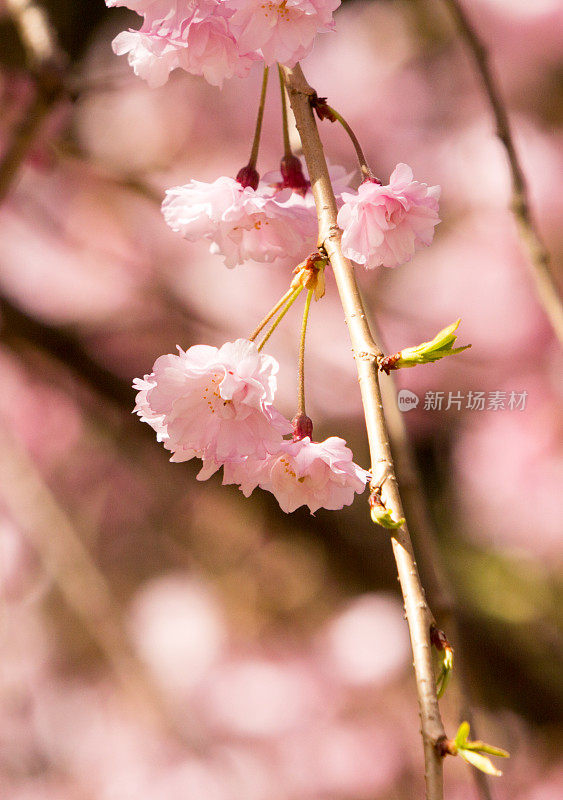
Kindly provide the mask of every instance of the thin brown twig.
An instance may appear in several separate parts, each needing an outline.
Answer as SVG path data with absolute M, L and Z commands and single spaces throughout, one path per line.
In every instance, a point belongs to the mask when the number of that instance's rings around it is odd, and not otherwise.
M 516 150 L 507 111 L 489 64 L 487 50 L 458 0 L 444 0 L 458 28 L 460 35 L 472 54 L 496 123 L 496 133 L 505 149 L 511 174 L 512 186 L 512 195 L 511 208 L 515 218 L 520 236 L 528 253 L 528 259 L 539 300 L 559 341 L 563 344 L 563 305 L 559 290 L 551 270 L 550 255 L 539 234 L 531 214 L 527 184 Z
M 389 437 L 383 412 L 378 377 L 378 360 L 382 354 L 371 333 L 355 279 L 352 264 L 343 255 L 341 247 L 341 233 L 336 223 L 337 207 L 323 150 L 310 102 L 315 93 L 308 84 L 298 63 L 294 68 L 283 67 L 283 71 L 308 168 L 319 220 L 319 240 L 330 258 L 350 335 L 359 378 L 373 471 L 387 470 L 387 476 L 382 488 L 382 499 L 395 518 L 404 517 L 389 445 Z M 432 616 L 428 607 L 416 565 L 412 545 L 406 524 L 393 532 L 391 540 L 402 590 L 412 646 L 425 758 L 426 800 L 443 800 L 443 764 L 435 746 L 445 735 L 438 705 L 432 662 L 429 632 Z
M 285 84 L 281 67 L 278 63 L 278 69 L 280 86 L 282 117 L 282 127 L 284 150 L 284 156 L 290 158 L 293 154 L 290 142 L 289 129 L 289 125 L 287 109 L 287 102 Z

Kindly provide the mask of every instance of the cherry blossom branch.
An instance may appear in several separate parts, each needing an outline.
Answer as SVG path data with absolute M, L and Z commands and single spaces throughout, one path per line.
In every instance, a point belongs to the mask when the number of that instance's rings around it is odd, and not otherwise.
M 400 411 L 397 404 L 397 394 L 393 378 L 382 378 L 381 389 L 392 450 L 405 508 L 413 531 L 413 536 L 420 556 L 421 568 L 426 588 L 438 626 L 447 629 L 455 615 L 455 597 L 447 577 L 442 558 L 436 543 L 436 537 L 424 495 L 422 483 L 404 421 L 404 416 Z M 378 341 L 382 341 L 376 323 L 372 323 Z M 456 643 L 457 639 L 452 632 L 452 637 Z
M 60 48 L 45 11 L 31 0 L 6 0 L 6 7 L 15 24 L 25 51 L 29 69 L 36 81 L 35 97 L 16 128 L 0 161 L 0 202 L 5 199 L 29 150 L 35 139 L 46 116 L 65 90 L 63 78 L 67 63 L 66 57 Z
M 383 412 L 378 377 L 378 359 L 383 356 L 370 331 L 351 262 L 343 256 L 341 246 L 341 232 L 336 223 L 337 207 L 322 146 L 311 105 L 315 92 L 308 84 L 299 65 L 293 68 L 282 68 L 307 164 L 319 220 L 319 241 L 330 258 L 350 335 L 358 373 L 374 476 L 385 471 L 385 478 L 381 483 L 383 501 L 396 518 L 402 518 L 403 512 L 392 460 L 386 423 Z M 429 631 L 432 618 L 420 579 L 407 526 L 403 524 L 399 529 L 393 531 L 391 538 L 409 626 L 413 655 L 425 757 L 426 800 L 443 800 L 443 773 L 442 758 L 436 748 L 436 743 L 444 739 L 445 733 L 439 710 L 432 664 Z
M 399 411 L 395 381 L 390 377 L 383 380 L 381 387 L 393 455 L 407 517 L 411 525 L 426 589 L 438 626 L 446 630 L 455 647 L 455 672 L 459 679 L 460 699 L 460 717 L 469 722 L 475 736 L 476 730 L 472 708 L 471 683 L 463 654 L 463 639 L 461 635 L 457 615 L 457 600 L 437 543 L 437 536 L 427 505 L 419 471 L 407 432 L 404 415 Z M 475 769 L 471 773 L 481 800 L 493 800 L 489 779 L 482 771 Z M 382 336 L 374 320 L 372 326 L 378 341 L 382 342 Z
M 539 300 L 560 342 L 563 343 L 563 303 L 550 266 L 550 255 L 539 234 L 532 218 L 526 180 L 515 147 L 507 111 L 489 64 L 487 51 L 458 0 L 444 0 L 458 28 L 460 34 L 472 54 L 496 123 L 496 133 L 506 152 L 512 179 L 512 195 L 511 208 L 516 221 L 520 236 L 528 253 L 528 257 Z

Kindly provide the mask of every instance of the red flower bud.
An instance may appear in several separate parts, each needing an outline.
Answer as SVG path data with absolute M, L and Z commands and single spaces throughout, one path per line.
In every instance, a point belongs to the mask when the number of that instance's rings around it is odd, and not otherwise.
M 301 162 L 299 158 L 293 155 L 282 157 L 280 164 L 280 168 L 282 177 L 282 187 L 291 189 L 304 197 L 311 183 L 304 176 Z
M 252 189 L 256 190 L 258 186 L 260 177 L 256 169 L 249 164 L 240 169 L 236 177 L 236 181 L 240 183 L 245 188 L 249 185 Z
M 296 415 L 292 420 L 293 432 L 293 441 L 299 441 L 307 436 L 312 442 L 313 430 L 313 424 L 311 419 L 305 414 L 301 412 Z

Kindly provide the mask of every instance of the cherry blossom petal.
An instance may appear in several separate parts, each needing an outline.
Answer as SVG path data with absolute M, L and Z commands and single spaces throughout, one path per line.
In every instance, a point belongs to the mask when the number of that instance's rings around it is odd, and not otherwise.
M 345 255 L 358 263 L 370 268 L 382 265 L 392 267 L 405 263 L 411 259 L 416 249 L 432 242 L 435 227 L 440 221 L 438 214 L 439 186 L 429 186 L 414 180 L 412 170 L 405 164 L 399 164 L 391 175 L 389 185 L 384 186 L 369 180 L 360 185 L 357 194 L 342 193 L 344 204 L 338 214 L 338 225 L 343 229 L 342 244 Z
M 206 239 L 210 242 L 210 252 L 223 255 L 227 267 L 234 267 L 248 260 L 266 263 L 289 259 L 296 263 L 314 248 L 317 231 L 316 217 L 310 204 L 298 195 L 289 191 L 277 192 L 275 188 L 263 183 L 255 190 L 248 186 L 244 187 L 234 179 L 222 176 L 211 184 L 195 181 L 168 190 L 161 209 L 168 225 L 190 241 Z
M 134 384 L 139 391 L 135 411 L 157 431 L 158 437 L 171 452 L 173 461 L 185 461 L 198 456 L 205 461 L 201 479 L 209 477 L 219 465 L 228 461 L 240 461 L 249 456 L 262 459 L 279 448 L 283 435 L 291 430 L 291 425 L 272 405 L 276 387 L 277 362 L 272 357 L 261 354 L 253 342 L 241 339 L 224 344 L 220 349 L 203 345 L 195 346 L 184 352 L 179 347 L 179 355 L 163 355 L 155 362 L 152 373 Z
M 284 442 L 278 453 L 269 457 L 269 473 L 258 482 L 261 487 L 275 495 L 283 511 L 290 513 L 302 505 L 307 505 L 312 513 L 322 507 L 332 510 L 340 509 L 353 502 L 354 494 L 363 492 L 368 478 L 368 473 L 352 461 L 352 453 L 342 438 L 331 437 L 322 442 L 311 442 L 308 436 L 296 442 Z
M 257 51 L 268 65 L 279 62 L 288 66 L 293 66 L 311 51 L 316 33 L 333 30 L 334 26 L 332 15 L 334 11 L 340 4 L 340 0 L 227 0 L 227 6 L 235 11 L 229 22 L 242 52 Z

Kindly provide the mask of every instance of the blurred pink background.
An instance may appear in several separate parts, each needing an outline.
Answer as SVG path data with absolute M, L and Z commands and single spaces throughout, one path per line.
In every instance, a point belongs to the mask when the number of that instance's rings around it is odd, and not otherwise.
M 261 78 L 259 65 L 246 80 L 229 80 L 221 91 L 178 71 L 162 89 L 150 90 L 110 48 L 113 35 L 139 19 L 123 9 L 108 11 L 102 2 L 52 2 L 46 5 L 68 55 L 75 96 L 52 107 L 0 211 L 0 371 L 0 590 L 2 597 L 0 680 L 0 797 L 20 800 L 400 800 L 423 795 L 423 765 L 410 648 L 388 537 L 369 523 L 364 496 L 342 512 L 282 514 L 272 497 L 257 490 L 249 500 L 216 478 L 198 484 L 194 464 L 171 464 L 148 428 L 132 417 L 132 379 L 150 371 L 156 356 L 202 342 L 214 345 L 248 334 L 286 288 L 292 268 L 250 263 L 230 271 L 203 245 L 187 243 L 165 225 L 158 206 L 167 186 L 235 174 L 248 159 Z M 352 124 L 376 174 L 386 181 L 397 162 L 408 162 L 418 180 L 442 185 L 441 218 L 433 245 L 402 268 L 357 273 L 368 307 L 382 330 L 388 352 L 423 341 L 460 316 L 459 342 L 474 346 L 461 356 L 397 374 L 397 385 L 416 393 L 421 401 L 405 418 L 415 447 L 442 553 L 458 594 L 459 617 L 480 737 L 512 752 L 492 790 L 497 800 L 555 800 L 563 790 L 563 764 L 560 760 L 563 650 L 561 636 L 562 493 L 561 354 L 535 293 L 510 209 L 510 173 L 470 58 L 441 3 L 349 1 L 336 12 L 336 34 L 321 36 L 302 67 L 311 84 Z M 478 0 L 464 3 L 486 44 L 510 114 L 539 229 L 557 267 L 563 253 L 561 174 L 563 170 L 563 9 L 559 0 Z M 326 297 L 312 308 L 307 357 L 308 405 L 319 438 L 333 434 L 347 439 L 359 464 L 368 464 L 355 369 L 333 279 L 328 275 Z M 10 19 L 2 16 L 0 35 L 7 45 L 0 59 L 0 159 L 29 108 L 33 90 Z M 281 362 L 278 401 L 286 416 L 294 413 L 300 311 L 294 308 L 267 348 Z M 259 170 L 277 169 L 282 150 L 277 84 L 270 81 Z M 324 121 L 321 131 L 329 161 L 355 170 L 354 154 L 342 130 Z M 445 764 L 447 798 L 476 798 L 470 768 L 457 758 Z M 450 736 L 461 721 L 456 677 L 441 704 Z M 469 392 L 506 392 L 504 409 L 466 409 Z M 427 393 L 444 392 L 443 409 L 424 410 Z M 510 409 L 510 392 L 527 393 L 524 409 Z M 463 395 L 462 407 L 446 407 L 449 393 Z

